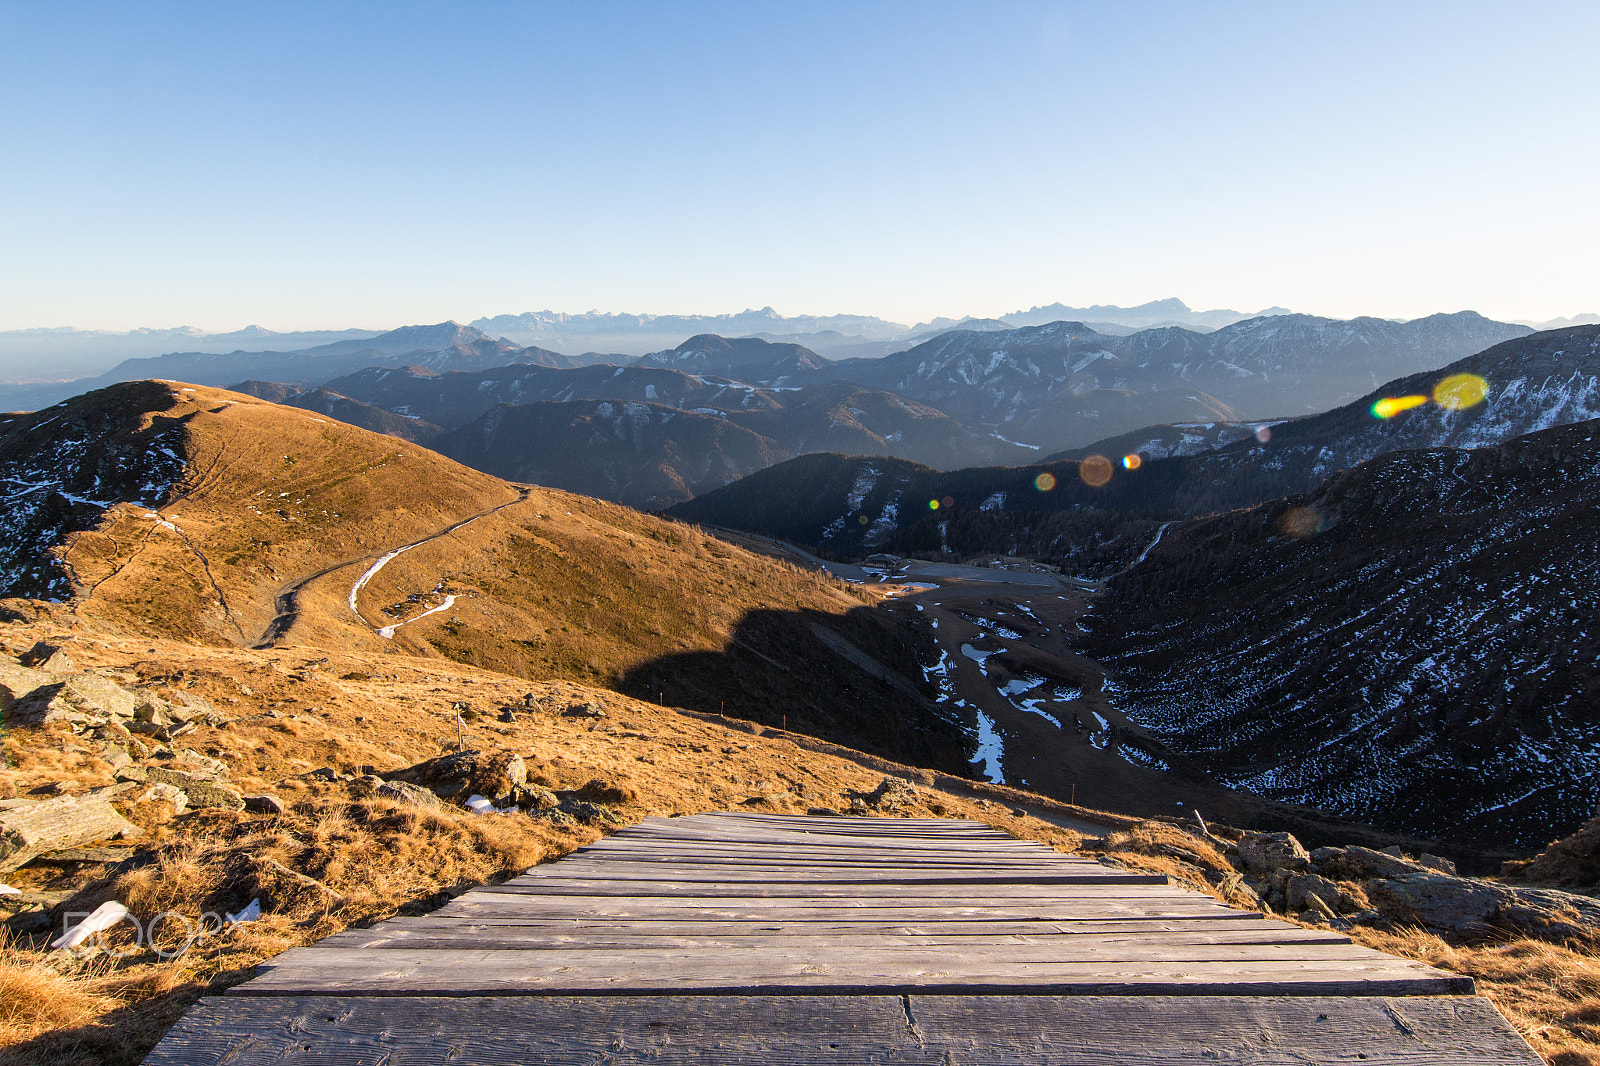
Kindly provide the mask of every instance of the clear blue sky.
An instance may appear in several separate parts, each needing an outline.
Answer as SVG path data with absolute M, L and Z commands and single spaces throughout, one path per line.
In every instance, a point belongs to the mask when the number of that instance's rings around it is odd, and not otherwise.
M 785 313 L 868 313 L 908 322 L 938 315 L 992 315 L 1038 303 L 1135 303 L 1176 294 L 1194 306 L 1407 316 L 1471 307 L 1495 316 L 1541 318 L 1600 309 L 1600 3 L 762 3 L 75 3 L 0 1 L 0 326 L 377 327 L 536 309 L 714 313 L 770 304 Z

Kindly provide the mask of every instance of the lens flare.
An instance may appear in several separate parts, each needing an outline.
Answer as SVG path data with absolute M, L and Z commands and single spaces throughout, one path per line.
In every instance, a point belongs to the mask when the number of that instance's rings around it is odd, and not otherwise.
M 869 524 L 869 518 L 865 515 L 861 515 L 858 519 L 859 524 L 864 526 Z
M 1484 400 L 1488 390 L 1488 382 L 1480 376 L 1468 373 L 1449 375 L 1435 386 L 1433 393 L 1434 401 L 1445 408 L 1453 410 L 1463 410 L 1474 406 Z
M 1041 492 L 1047 492 L 1051 491 L 1056 487 L 1057 481 L 1056 477 L 1052 474 L 1048 472 L 1041 472 L 1034 480 L 1034 485 L 1037 490 Z
M 933 499 L 929 501 L 928 506 L 930 510 L 938 510 L 940 506 L 940 501 L 937 499 Z
M 1286 535 L 1298 539 L 1304 539 L 1322 531 L 1324 527 L 1324 517 L 1313 507 L 1303 506 L 1290 509 L 1280 519 L 1278 523 L 1279 530 Z
M 1371 406 L 1371 414 L 1377 419 L 1388 419 L 1407 410 L 1420 406 L 1428 402 L 1428 397 L 1420 395 L 1412 395 L 1401 397 L 1385 397 L 1378 400 Z
M 946 508 L 954 507 L 955 502 L 954 498 L 951 496 L 947 496 L 942 499 L 941 505 Z
M 1142 464 L 1142 456 L 1137 453 L 1132 453 L 1124 456 L 1122 460 L 1123 467 L 1128 470 L 1136 470 L 1140 468 Z
M 1092 455 L 1080 461 L 1079 466 L 1079 477 L 1090 487 L 1102 487 L 1110 481 L 1113 473 L 1113 464 L 1108 458 L 1098 455 Z
M 1260 444 L 1264 444 L 1268 443 L 1272 436 L 1271 427 L 1263 425 L 1256 428 L 1253 434 Z

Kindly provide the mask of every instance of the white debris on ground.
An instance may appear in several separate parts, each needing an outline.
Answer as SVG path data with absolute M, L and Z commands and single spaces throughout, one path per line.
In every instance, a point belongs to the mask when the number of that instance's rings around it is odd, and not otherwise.
M 111 928 L 128 917 L 130 913 L 127 907 L 118 901 L 110 900 L 102 904 L 80 922 L 51 943 L 51 947 L 58 950 L 72 950 L 80 946 L 90 937 Z
M 228 925 L 235 925 L 259 920 L 263 915 L 259 898 L 253 900 L 238 912 L 226 914 L 226 921 Z

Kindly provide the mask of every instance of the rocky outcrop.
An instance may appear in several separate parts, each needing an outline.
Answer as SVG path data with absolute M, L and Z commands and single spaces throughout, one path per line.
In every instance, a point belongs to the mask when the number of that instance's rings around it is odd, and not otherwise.
M 66 796 L 45 800 L 13 799 L 0 801 L 0 871 L 12 870 L 45 853 L 76 847 L 93 842 L 114 839 L 129 839 L 143 835 L 139 828 L 121 816 L 111 805 L 110 797 L 129 787 L 124 785 L 98 790 L 81 796 Z
M 1527 935 L 1555 941 L 1600 939 L 1600 899 L 1556 890 L 1516 886 L 1497 881 L 1455 875 L 1453 863 L 1430 854 L 1410 859 L 1395 849 L 1380 851 L 1358 846 L 1319 848 L 1308 853 L 1290 833 L 1246 833 L 1227 848 L 1228 858 L 1266 905 L 1310 921 L 1326 921 L 1347 927 L 1352 922 L 1413 926 L 1462 939 L 1481 939 L 1508 935 Z
M 465 801 L 469 796 L 478 795 L 494 800 L 508 796 L 513 789 L 527 784 L 528 776 L 525 762 L 519 755 L 504 751 L 492 753 L 471 749 L 427 760 L 407 768 L 383 775 L 386 780 L 422 786 L 441 798 Z

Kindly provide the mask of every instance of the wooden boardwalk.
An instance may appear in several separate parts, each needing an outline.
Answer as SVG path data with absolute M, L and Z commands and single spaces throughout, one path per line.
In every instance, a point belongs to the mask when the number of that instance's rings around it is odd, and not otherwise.
M 1501 1063 L 1538 1064 L 1539 1059 L 1467 979 L 1354 945 L 1347 937 L 1236 911 L 1158 876 L 1113 869 L 965 821 L 712 814 L 646 821 L 498 886 L 473 889 L 425 917 L 397 918 L 286 952 L 264 965 L 258 978 L 193 1008 L 145 1061 L 162 1066 L 274 1064 L 551 1063 L 1082 1063 Z

